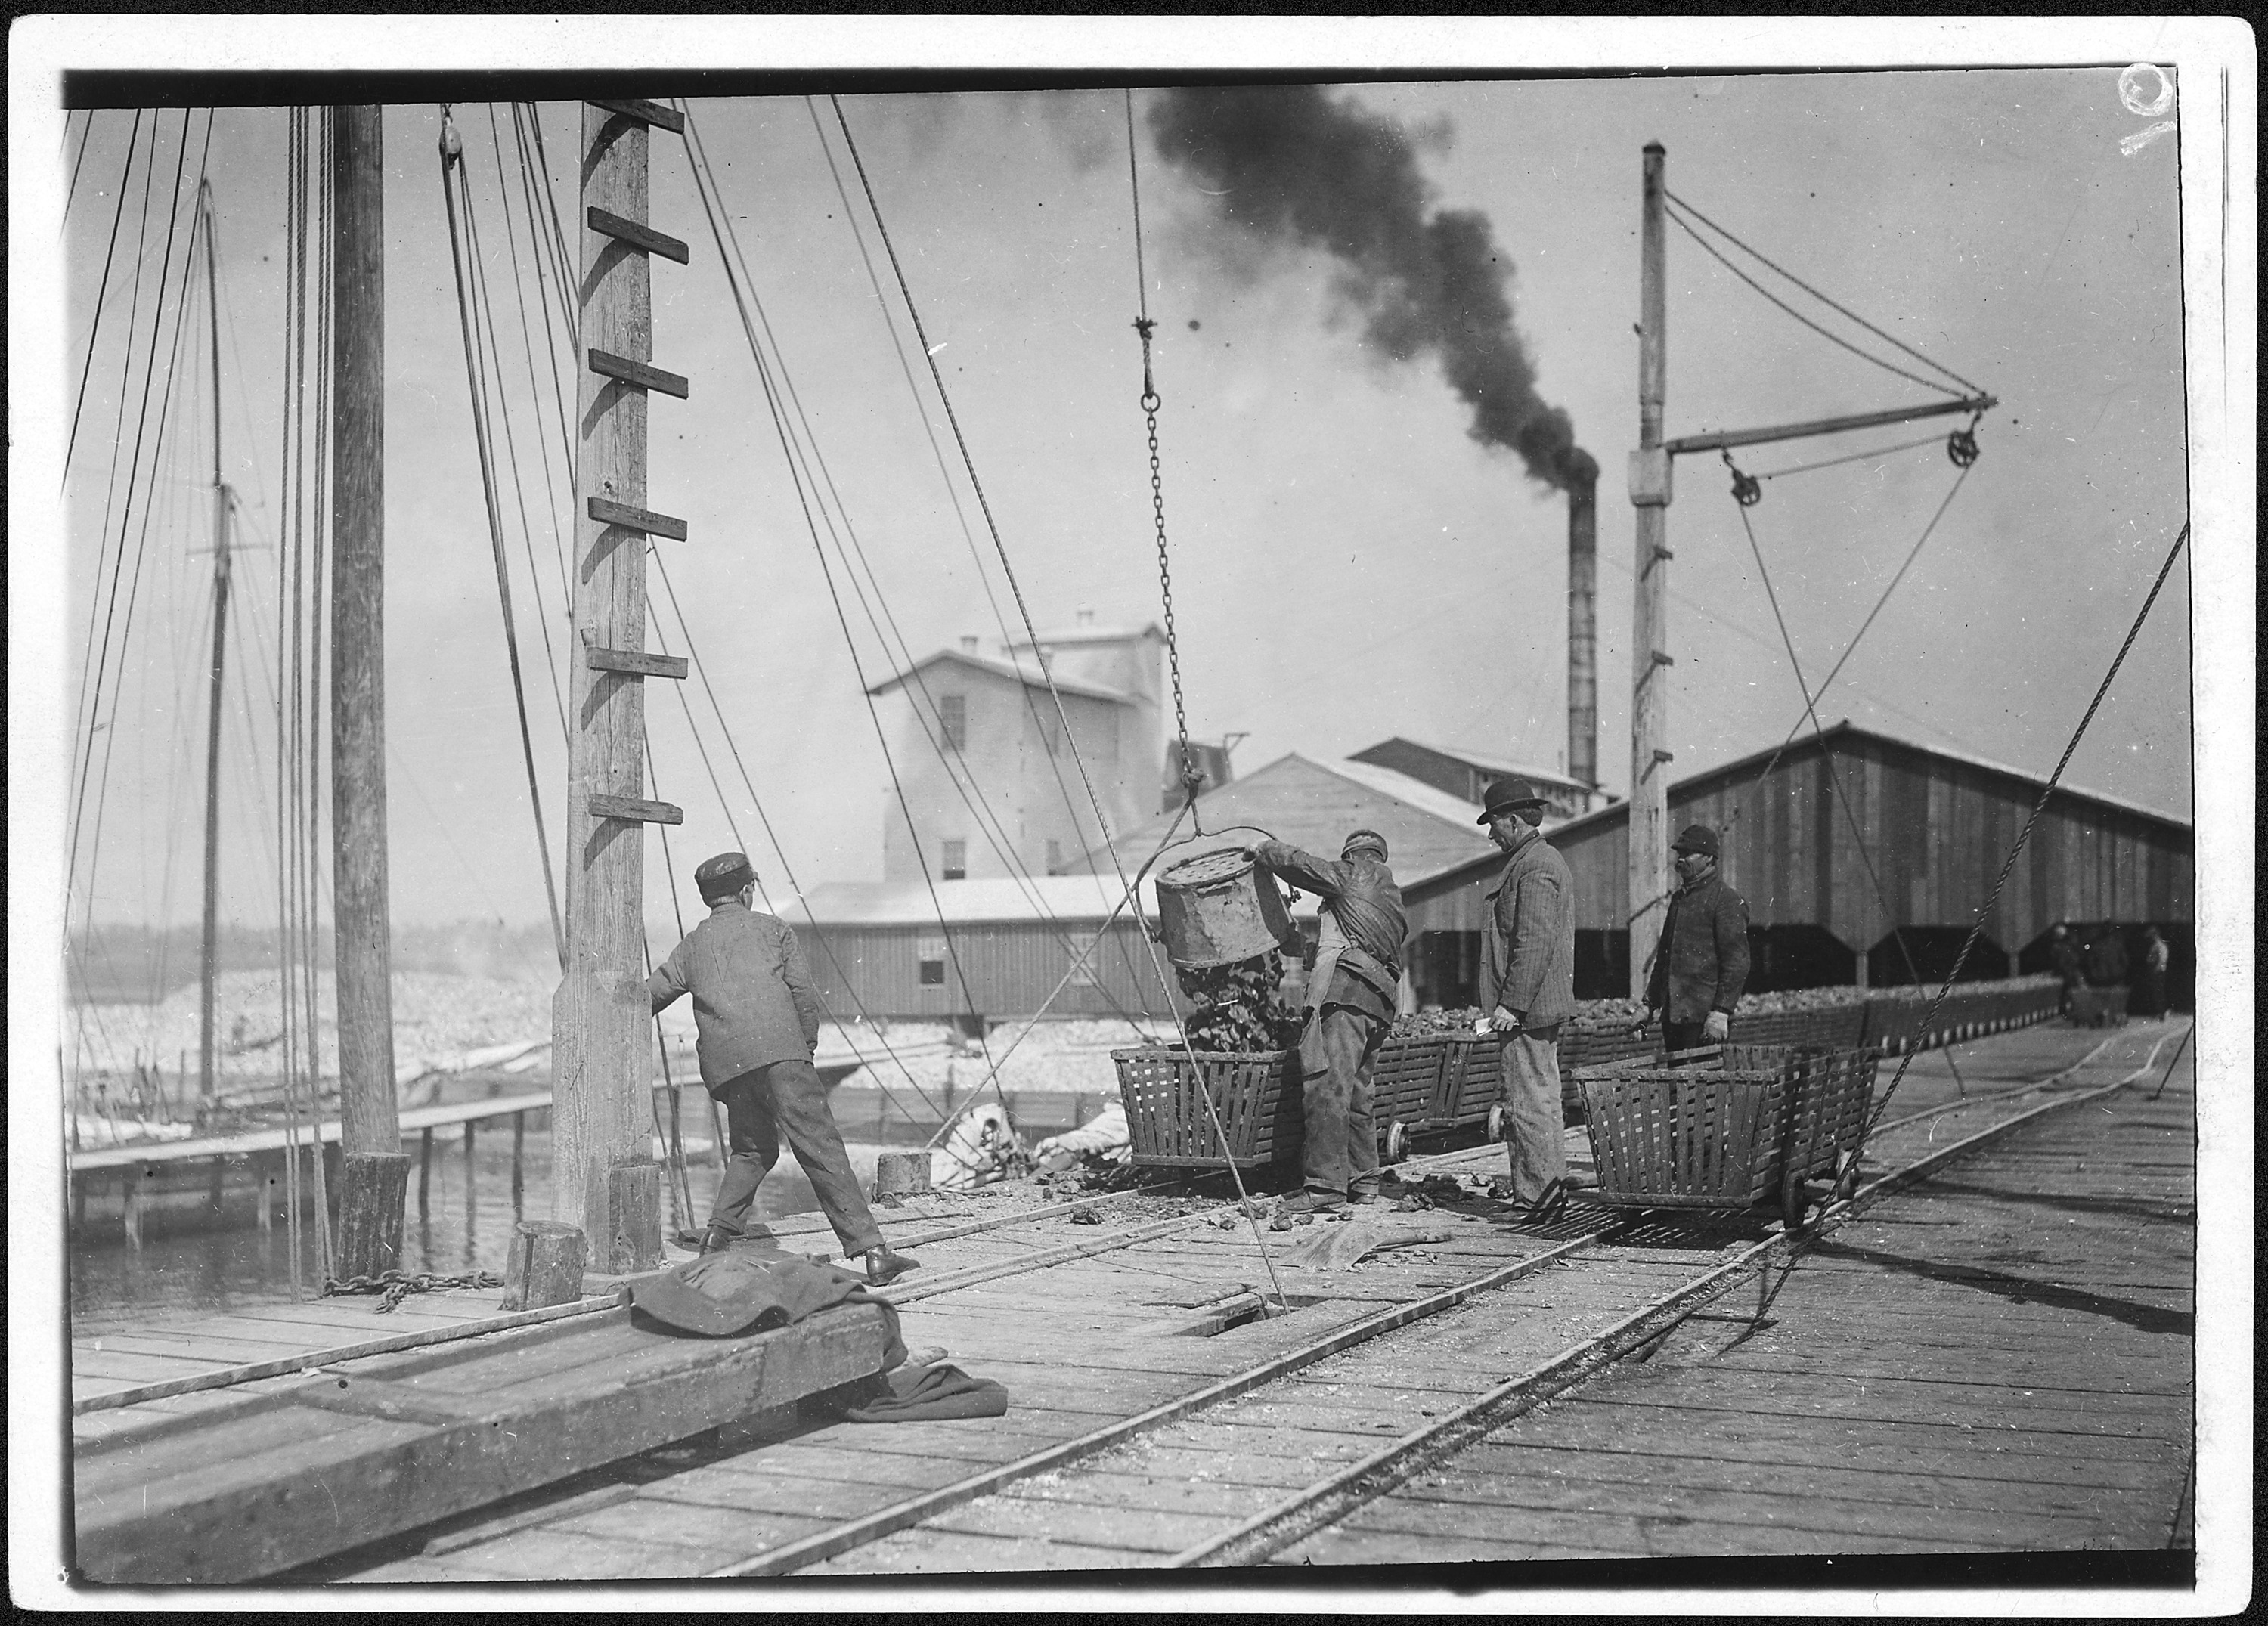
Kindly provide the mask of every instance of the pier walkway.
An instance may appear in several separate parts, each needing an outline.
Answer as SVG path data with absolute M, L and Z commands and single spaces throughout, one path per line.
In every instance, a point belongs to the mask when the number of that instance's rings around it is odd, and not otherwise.
M 1188 1214 L 1075 1227 L 1064 1218 L 935 1243 L 899 1291 L 906 1341 L 1008 1385 L 1012 1409 L 1004 1419 L 873 1427 L 773 1413 L 360 1551 L 295 1578 L 386 1582 L 1077 1570 L 1219 1563 L 1416 1563 L 1547 1557 L 2161 1548 L 2189 1541 L 2185 1489 L 2191 1449 L 2192 1070 L 2185 1058 L 2156 1102 L 2145 1100 L 2184 1029 L 2154 1023 L 2103 1035 L 2043 1026 L 1917 1058 L 1869 1165 L 1859 1208 L 1785 1262 L 1778 1223 L 1762 1215 L 1676 1226 L 1581 1204 L 1553 1226 L 1522 1225 L 1485 1203 L 1383 1218 L 1403 1244 L 1347 1269 L 1274 1265 L 1290 1313 L 1258 1314 L 1269 1275 L 1246 1227 L 1218 1228 L 1219 1205 L 1191 1201 Z M 1450 1154 L 1446 1167 L 1500 1168 L 1499 1148 Z M 1956 1159 L 1899 1174 L 1957 1144 Z M 1308 1232 L 1270 1237 L 1277 1255 Z

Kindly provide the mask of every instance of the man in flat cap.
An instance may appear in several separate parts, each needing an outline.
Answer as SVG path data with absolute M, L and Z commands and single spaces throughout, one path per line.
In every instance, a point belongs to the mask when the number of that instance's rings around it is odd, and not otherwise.
M 729 1152 L 702 1246 L 703 1254 L 724 1251 L 746 1233 L 758 1186 L 776 1163 L 784 1134 L 849 1258 L 864 1256 L 868 1282 L 880 1286 L 917 1263 L 889 1249 L 873 1218 L 813 1062 L 822 1014 L 792 930 L 777 916 L 755 909 L 755 872 L 743 853 L 727 852 L 700 864 L 694 878 L 710 913 L 647 980 L 652 1008 L 657 1013 L 684 994 L 693 995 L 702 1081 L 729 1115 Z
M 1328 860 L 1273 839 L 1245 850 L 1258 866 L 1318 895 L 1321 916 L 1315 963 L 1307 981 L 1307 1018 L 1300 1048 L 1303 1081 L 1303 1190 L 1283 1205 L 1291 1212 L 1328 1210 L 1380 1201 L 1378 1151 L 1372 1095 L 1372 1063 L 1395 1014 L 1407 920 L 1383 837 L 1371 829 L 1355 829 L 1345 837 L 1340 859 Z
M 1514 777 L 1495 781 L 1487 789 L 1480 822 L 1508 858 L 1495 888 L 1489 894 L 1488 926 L 1484 935 L 1480 1006 L 1501 1050 L 1505 1129 L 1512 1198 L 1540 1214 L 1565 1188 L 1565 1123 L 1557 1052 L 1559 1024 L 1573 1013 L 1572 974 L 1574 956 L 1571 873 L 1565 860 L 1539 833 L 1547 802 L 1527 780 Z
M 1665 1048 L 1673 1052 L 1727 1041 L 1730 1019 L 1749 970 L 1748 906 L 1719 874 L 1719 843 L 1715 831 L 1696 823 L 1683 830 L 1671 847 L 1680 883 L 1671 899 L 1650 973 L 1646 1003 L 1649 1012 L 1660 1012 Z

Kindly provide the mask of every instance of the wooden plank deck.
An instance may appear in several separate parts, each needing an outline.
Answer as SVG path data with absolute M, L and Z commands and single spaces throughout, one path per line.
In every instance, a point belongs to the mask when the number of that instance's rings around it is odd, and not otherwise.
M 1496 1559 L 1786 1553 L 2154 1550 L 2190 1541 L 2183 1505 L 2193 1444 L 2194 1071 L 2185 1058 L 2156 1103 L 2140 1089 L 2044 1119 L 1887 1202 L 1803 1258 L 1758 1326 L 1744 1313 L 1692 1319 L 1646 1363 L 1625 1363 L 1598 1382 L 1496 1431 L 1486 1444 L 1278 1556 L 1280 1563 L 1407 1563 L 1446 1536 L 1458 1558 Z

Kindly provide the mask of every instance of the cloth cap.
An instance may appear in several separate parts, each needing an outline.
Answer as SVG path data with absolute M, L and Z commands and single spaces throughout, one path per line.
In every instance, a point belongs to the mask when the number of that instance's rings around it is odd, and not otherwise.
M 1687 827 L 1672 845 L 1672 851 L 1698 854 L 1714 858 L 1719 856 L 1719 838 L 1713 829 L 1696 824 Z
M 1543 807 L 1549 805 L 1528 781 L 1519 777 L 1507 777 L 1490 783 L 1485 793 L 1484 813 L 1475 822 L 1485 826 L 1503 813 L 1529 807 Z
M 1367 850 L 1374 852 L 1381 861 L 1388 857 L 1388 844 L 1384 837 L 1375 831 L 1366 828 L 1359 828 L 1349 833 L 1343 844 L 1343 856 L 1351 854 L 1359 850 Z
M 695 872 L 696 883 L 704 901 L 733 895 L 754 882 L 755 875 L 749 861 L 743 853 L 733 851 L 718 855 L 702 863 Z
M 668 1328 L 706 1336 L 730 1336 L 784 1325 L 847 1299 L 862 1285 L 861 1279 L 846 1270 L 799 1257 L 781 1255 L 762 1260 L 730 1251 L 704 1255 L 632 1284 L 633 1306 Z

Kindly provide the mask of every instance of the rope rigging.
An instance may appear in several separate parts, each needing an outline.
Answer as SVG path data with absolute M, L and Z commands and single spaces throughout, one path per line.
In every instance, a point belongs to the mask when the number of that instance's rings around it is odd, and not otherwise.
M 772 335 L 760 299 L 755 296 L 753 288 L 748 289 L 744 299 L 740 286 L 747 278 L 745 261 L 740 252 L 736 230 L 733 227 L 729 212 L 724 210 L 707 162 L 705 149 L 702 143 L 698 124 L 688 109 L 687 115 L 686 145 L 703 200 L 704 212 L 708 215 L 713 235 L 717 238 L 720 253 L 726 263 L 728 282 L 740 305 L 743 331 L 758 362 L 760 377 L 767 380 L 767 388 L 770 388 L 770 381 L 777 375 L 781 391 L 784 393 L 787 405 L 793 408 L 796 416 L 802 423 L 804 438 L 812 442 L 812 450 L 807 452 L 803 450 L 784 414 L 775 405 L 775 426 L 783 438 L 783 445 L 788 450 L 792 467 L 816 467 L 817 474 L 809 482 L 807 497 L 805 483 L 799 477 L 798 483 L 799 497 L 805 507 L 806 526 L 812 529 L 814 545 L 828 579 L 830 592 L 834 592 L 832 571 L 826 570 L 824 548 L 819 541 L 810 511 L 813 501 L 820 497 L 821 482 L 825 485 L 827 495 L 838 509 L 842 506 L 839 490 L 834 486 L 831 472 L 827 467 L 823 457 L 817 452 L 815 439 L 811 434 L 807 418 L 803 416 L 799 397 L 795 394 L 793 382 L 782 362 L 767 358 L 756 335 L 757 327 L 762 327 L 766 338 L 773 338 L 773 350 L 777 352 L 777 341 Z M 986 823 L 988 813 L 981 805 L 973 801 L 968 790 L 954 773 L 953 761 L 946 755 L 936 733 L 930 729 L 928 718 L 922 717 L 917 706 L 915 714 L 922 724 L 929 743 L 942 762 L 965 803 L 969 803 L 977 816 L 980 828 L 1013 876 L 1025 869 L 1012 850 L 1012 844 L 1005 843 L 1005 827 L 1000 833 L 1001 839 L 996 839 Z M 855 527 L 850 527 L 846 511 L 843 521 L 850 535 L 850 548 L 845 550 L 842 533 L 836 532 L 832 516 L 824 502 L 820 502 L 821 513 L 850 573 L 853 588 L 861 599 L 862 606 L 874 627 L 878 637 L 883 637 L 880 623 L 873 621 L 874 607 L 866 601 L 865 590 L 859 584 L 858 570 L 851 563 L 851 553 L 856 552 L 859 564 L 865 565 L 868 579 L 873 579 L 871 563 L 865 560 L 863 548 L 858 542 Z M 1044 900 L 1027 890 L 1027 895 L 1044 919 L 1055 927 L 1057 938 L 1076 954 L 1079 949 L 1046 907 Z M 898 641 L 909 668 L 914 665 L 910 651 L 901 635 Z M 1071 740 L 1075 761 L 1078 757 L 1077 738 L 1071 734 L 1065 722 L 1063 734 Z M 1104 987 L 1104 996 L 1122 1015 L 1132 1019 Z M 895 630 L 895 618 L 887 615 L 887 599 L 882 599 L 884 618 L 889 621 L 892 630 Z M 915 675 L 916 686 L 926 695 L 926 686 L 917 672 Z M 1108 821 L 1101 817 L 1098 806 L 1097 820 L 1108 837 Z M 877 226 L 882 230 L 886 246 L 887 243 L 887 227 L 877 216 Z M 988 1081 L 997 1081 L 997 1063 L 988 1075 Z M 752 305 L 756 313 L 756 320 L 751 323 L 747 310 Z M 836 600 L 839 623 L 843 622 L 838 594 Z M 779 401 L 779 394 L 776 393 L 768 397 L 776 403 Z M 887 762 L 890 754 L 886 741 L 883 747 Z M 740 272 L 736 275 L 733 270 L 734 261 L 740 261 Z M 936 894 L 932 887 L 932 907 L 936 908 Z M 973 1096 L 968 1107 L 977 1105 L 977 1098 Z M 1030 878 L 1025 871 L 1019 886 Z M 1063 720 L 1059 699 L 1057 710 L 1059 722 Z M 917 312 L 914 316 L 917 334 L 919 330 Z M 858 661 L 854 644 L 852 651 L 854 664 Z M 848 623 L 844 623 L 845 637 L 848 642 Z M 874 584 L 879 597 L 880 586 L 878 579 Z M 931 697 L 932 710 L 935 710 L 935 702 Z M 927 867 L 924 860 L 924 877 L 927 881 Z M 946 1122 L 948 1127 L 953 1115 L 948 1114 Z M 894 764 L 891 769 L 895 782 L 895 771 Z M 956 973 L 959 974 L 959 962 L 956 957 Z M 855 162 L 857 156 L 854 146 L 852 155 Z M 721 232 L 718 225 L 720 217 L 723 222 Z M 873 712 L 869 700 L 870 717 Z M 950 944 L 950 931 L 946 933 Z M 940 915 L 940 927 L 945 924 Z M 968 992 L 963 980 L 963 992 Z M 997 823 L 997 816 L 991 821 Z
M 977 580 L 983 592 L 1002 643 L 1020 678 L 1024 666 L 980 553 L 955 482 L 952 478 L 906 355 L 904 343 L 866 244 L 865 235 L 850 200 L 814 99 L 806 96 L 806 106 L 835 188 L 865 269 L 904 383 L 915 405 L 917 416 L 932 453 L 960 531 L 970 555 Z M 1057 738 L 1043 718 L 1029 683 L 1020 683 L 1018 692 L 1027 716 L 1031 719 L 1053 781 L 1076 830 L 1079 807 L 1064 775 Z M 1012 844 L 1002 854 L 999 843 L 993 842 L 994 852 L 1001 854 L 1004 865 L 1015 874 L 1028 875 L 1028 867 L 1013 850 Z M 1130 983 L 1139 985 L 1140 975 L 1134 963 L 1130 949 L 1121 940 L 1117 948 Z M 923 688 L 925 701 L 931 697 L 902 636 L 898 641 L 904 658 L 903 666 Z M 1053 923 L 1056 919 L 1042 898 L 1035 897 L 1031 900 L 1040 915 Z M 788 380 L 790 394 L 800 418 L 803 408 L 790 377 Z M 834 489 L 832 475 L 822 457 L 821 463 L 831 493 Z M 760 300 L 755 307 L 770 338 L 770 326 Z M 806 422 L 805 435 L 817 446 Z M 937 711 L 933 699 L 929 706 L 932 716 Z M 1039 664 L 1037 650 L 1033 651 L 1035 666 Z M 862 564 L 865 561 L 863 549 L 859 550 Z M 876 597 L 882 598 L 876 583 Z M 1110 1001 L 1117 1010 L 1115 998 Z M 922 719 L 926 729 L 927 719 Z
M 133 164 L 134 152 L 141 121 L 141 110 L 137 109 L 128 144 L 126 164 L 122 171 L 88 341 L 87 352 L 76 399 L 61 479 L 66 482 L 99 335 L 101 320 Z M 147 214 L 146 204 L 147 178 L 154 168 L 156 127 L 153 120 L 152 162 L 145 166 L 145 199 L 141 220 L 146 229 Z M 83 133 L 80 157 L 83 161 L 86 143 Z M 136 284 L 138 290 L 140 264 L 137 255 Z
M 475 440 L 521 745 L 556 953 L 563 971 L 568 960 L 567 939 L 560 910 L 529 728 L 488 430 L 484 382 L 478 364 L 464 260 L 457 222 L 457 189 L 450 186 L 452 171 L 459 171 L 459 188 L 464 189 L 469 216 L 469 184 L 461 173 L 462 141 L 449 117 L 449 104 L 442 104 L 443 129 L 438 146 L 442 187 L 449 232 L 453 270 L 471 401 Z

